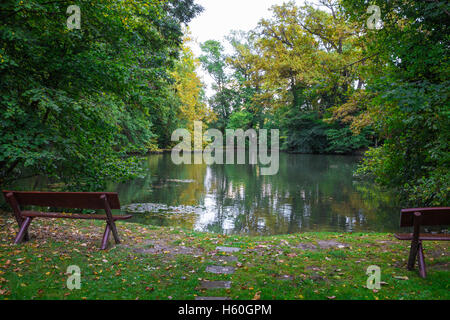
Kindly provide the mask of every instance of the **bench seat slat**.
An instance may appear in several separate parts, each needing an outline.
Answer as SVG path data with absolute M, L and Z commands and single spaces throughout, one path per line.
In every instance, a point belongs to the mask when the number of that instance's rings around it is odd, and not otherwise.
M 450 241 L 450 234 L 431 234 L 423 233 L 419 235 L 419 240 L 428 241 Z M 399 240 L 412 240 L 413 238 L 413 234 L 411 233 L 408 233 L 404 234 L 394 234 L 395 238 Z
M 50 212 L 28 211 L 22 211 L 22 216 L 36 218 L 34 217 L 47 218 L 59 218 L 74 219 L 97 220 L 107 220 L 107 215 L 91 214 L 72 214 L 60 213 Z M 113 215 L 113 220 L 126 220 L 132 218 L 132 215 Z
M 111 209 L 120 209 L 120 203 L 117 193 L 109 192 L 49 192 L 27 191 L 7 191 L 3 191 L 5 196 L 9 193 L 13 193 L 18 203 L 22 206 L 30 205 L 33 206 L 67 208 L 92 209 L 104 209 L 104 203 L 100 200 L 100 196 L 106 195 Z
M 421 226 L 429 226 L 450 225 L 450 207 L 437 207 L 435 208 L 410 208 L 401 210 L 400 227 L 412 227 L 414 224 L 414 213 L 417 212 L 421 213 Z

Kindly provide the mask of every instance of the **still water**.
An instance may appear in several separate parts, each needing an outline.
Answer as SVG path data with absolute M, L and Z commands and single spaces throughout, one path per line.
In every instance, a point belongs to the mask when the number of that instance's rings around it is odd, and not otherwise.
M 109 191 L 119 191 L 121 202 L 128 212 L 136 212 L 132 221 L 144 224 L 169 226 L 176 225 L 203 231 L 232 234 L 267 235 L 293 233 L 305 231 L 336 231 L 340 232 L 363 231 L 384 232 L 398 230 L 399 207 L 392 193 L 384 192 L 370 183 L 355 179 L 353 174 L 358 162 L 358 157 L 345 156 L 280 154 L 280 169 L 278 174 L 273 176 L 259 176 L 259 168 L 254 165 L 173 165 L 169 154 L 150 155 L 145 161 L 147 176 L 124 184 L 108 186 Z
M 228 234 L 269 235 L 313 231 L 356 232 L 361 231 L 389 232 L 398 230 L 400 208 L 393 194 L 379 189 L 374 185 L 354 177 L 353 173 L 358 163 L 358 158 L 349 156 L 312 155 L 286 154 L 281 152 L 279 174 L 272 176 L 263 176 L 259 174 L 259 167 L 255 165 L 175 165 L 171 160 L 171 154 L 150 155 L 142 160 L 146 175 L 124 184 L 110 184 L 106 191 L 118 191 L 123 211 L 134 213 L 134 218 L 128 221 L 149 225 L 170 226 L 181 226 L 194 230 Z M 49 190 L 48 182 L 42 176 L 24 180 L 13 187 L 19 190 Z

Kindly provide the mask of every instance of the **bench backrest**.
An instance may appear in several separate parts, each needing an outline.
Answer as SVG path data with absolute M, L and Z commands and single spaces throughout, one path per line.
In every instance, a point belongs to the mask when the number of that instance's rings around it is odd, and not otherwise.
M 421 217 L 420 224 L 426 226 L 446 225 L 450 225 L 450 207 L 440 207 L 438 208 L 419 208 L 403 209 L 401 210 L 400 225 L 402 227 L 410 227 L 414 225 L 414 212 L 421 212 Z
M 14 197 L 19 205 L 30 205 L 50 207 L 67 208 L 92 209 L 105 209 L 105 203 L 99 198 L 103 195 L 106 195 L 109 205 L 111 209 L 120 209 L 120 203 L 117 193 L 103 192 L 41 192 L 11 191 L 3 191 L 6 200 L 8 200 L 6 196 L 9 193 L 13 193 Z

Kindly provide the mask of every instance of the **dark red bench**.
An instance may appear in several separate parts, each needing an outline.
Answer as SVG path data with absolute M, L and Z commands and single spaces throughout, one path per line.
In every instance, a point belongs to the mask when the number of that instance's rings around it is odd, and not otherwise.
M 450 234 L 438 234 L 420 233 L 420 226 L 439 226 L 450 225 L 450 207 L 441 207 L 439 208 L 419 208 L 405 209 L 401 210 L 400 225 L 402 227 L 414 227 L 413 233 L 403 234 L 396 234 L 394 235 L 398 240 L 411 241 L 411 245 L 408 263 L 408 270 L 413 270 L 415 265 L 416 257 L 418 261 L 419 273 L 422 278 L 426 278 L 426 269 L 423 251 L 422 241 L 450 241 Z
M 14 241 L 15 245 L 29 240 L 28 231 L 28 227 L 34 218 L 54 218 L 77 219 L 106 220 L 106 226 L 101 245 L 102 251 L 107 248 L 110 234 L 112 231 L 116 244 L 120 242 L 115 221 L 130 219 L 131 215 L 121 216 L 111 214 L 113 209 L 120 209 L 120 205 L 117 193 L 99 192 L 89 192 L 85 193 L 81 192 L 33 192 L 11 191 L 3 191 L 6 200 L 12 208 L 14 216 L 19 226 L 19 231 Z M 95 214 L 70 214 L 50 212 L 32 211 L 24 211 L 20 208 L 24 206 L 32 206 L 49 207 L 87 209 L 97 210 L 101 209 L 105 210 L 105 215 Z

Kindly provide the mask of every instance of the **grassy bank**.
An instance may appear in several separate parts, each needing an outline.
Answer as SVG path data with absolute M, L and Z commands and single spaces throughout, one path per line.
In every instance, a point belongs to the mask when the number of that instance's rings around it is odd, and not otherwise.
M 425 243 L 425 253 L 428 270 L 428 279 L 421 279 L 416 271 L 410 272 L 406 270 L 406 261 L 408 254 L 408 243 L 396 241 L 391 234 L 363 234 L 309 233 L 264 237 L 226 236 L 188 231 L 176 228 L 154 228 L 135 224 L 119 223 L 119 232 L 124 242 L 103 252 L 98 249 L 104 226 L 104 222 L 58 220 L 34 220 L 30 228 L 31 242 L 17 246 L 11 244 L 17 228 L 13 219 L 0 216 L 0 298 L 8 299 L 193 299 L 197 296 L 226 296 L 232 299 L 428 299 L 449 299 L 450 259 L 448 253 L 448 244 L 444 242 L 437 243 L 429 242 Z M 370 290 L 365 287 L 367 279 L 366 270 L 369 265 L 380 266 L 382 286 L 380 290 Z M 81 270 L 81 289 L 70 291 L 66 285 L 68 275 L 66 271 L 69 265 L 78 265 Z M 218 289 L 203 291 L 198 288 L 202 280 L 223 280 L 232 281 L 231 289 Z M 230 275 L 217 275 L 205 272 L 208 265 L 234 266 L 236 271 Z M 223 261 L 223 254 L 216 250 L 216 246 L 230 246 L 242 249 L 232 254 L 239 261 Z

